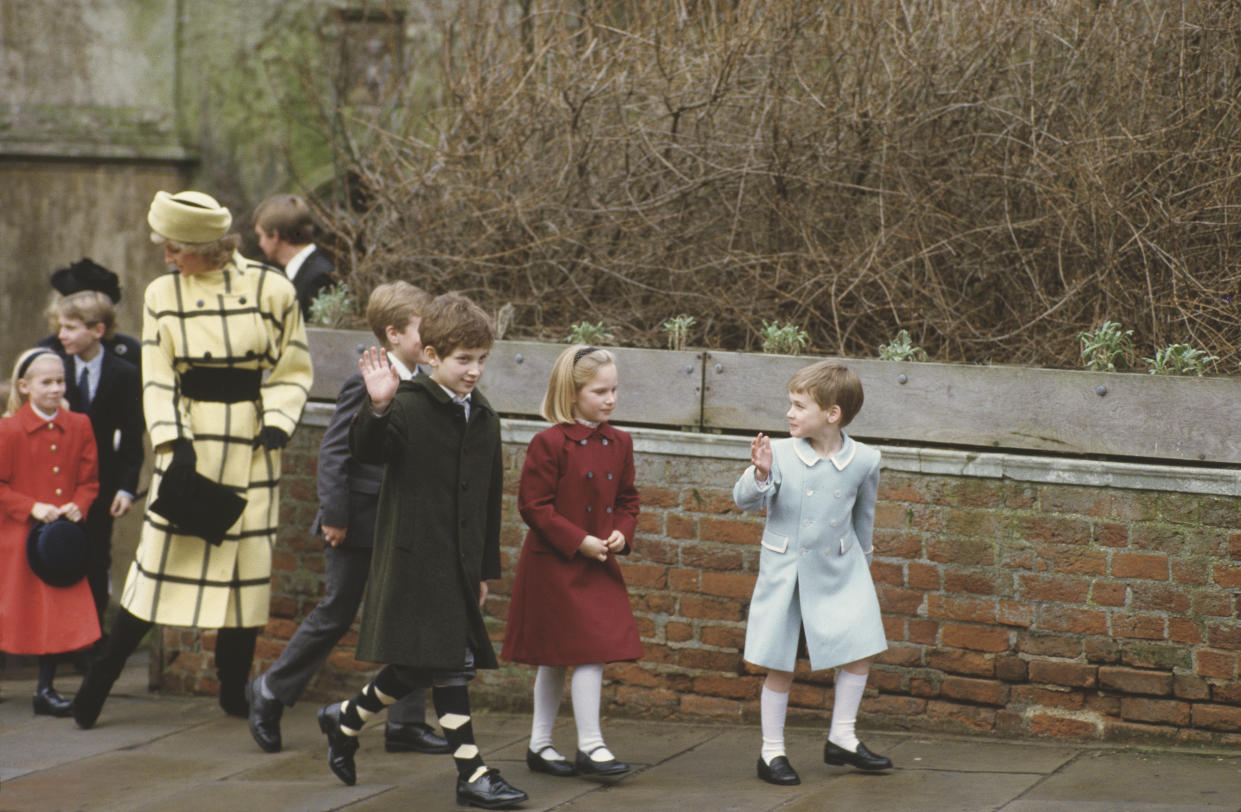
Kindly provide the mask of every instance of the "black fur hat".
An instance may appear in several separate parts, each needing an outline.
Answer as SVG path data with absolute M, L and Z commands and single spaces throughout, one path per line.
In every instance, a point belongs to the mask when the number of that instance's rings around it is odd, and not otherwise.
M 81 291 L 98 291 L 108 296 L 114 304 L 119 303 L 121 297 L 118 275 L 88 258 L 84 258 L 56 271 L 51 276 L 51 285 L 63 295 L 68 295 Z

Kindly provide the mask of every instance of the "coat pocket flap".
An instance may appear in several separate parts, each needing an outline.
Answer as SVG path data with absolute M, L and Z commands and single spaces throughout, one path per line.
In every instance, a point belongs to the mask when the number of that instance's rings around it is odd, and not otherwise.
M 765 531 L 761 540 L 761 545 L 766 548 L 778 553 L 782 553 L 786 552 L 789 540 L 787 536 L 774 533 L 769 531 Z

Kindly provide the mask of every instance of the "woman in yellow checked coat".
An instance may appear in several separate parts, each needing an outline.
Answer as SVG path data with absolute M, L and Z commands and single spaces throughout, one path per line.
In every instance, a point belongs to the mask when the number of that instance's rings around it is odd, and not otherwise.
M 81 728 L 91 728 L 126 660 L 153 624 L 219 629 L 215 654 L 220 683 L 220 704 L 229 714 L 248 715 L 244 689 L 253 658 L 256 633 L 268 620 L 272 548 L 277 522 L 280 451 L 297 425 L 313 377 L 301 314 L 293 285 L 279 272 L 236 253 L 237 235 L 229 233 L 231 213 L 208 195 L 188 190 L 174 195 L 158 192 L 147 215 L 154 243 L 164 246 L 165 261 L 177 269 L 154 280 L 146 289 L 142 352 L 144 412 L 156 461 L 140 542 L 121 597 L 121 608 L 106 646 L 92 665 L 74 702 L 74 719 Z M 171 503 L 200 514 L 204 494 L 195 473 L 223 486 L 224 498 L 244 497 L 246 505 L 232 526 L 211 528 L 166 507 Z

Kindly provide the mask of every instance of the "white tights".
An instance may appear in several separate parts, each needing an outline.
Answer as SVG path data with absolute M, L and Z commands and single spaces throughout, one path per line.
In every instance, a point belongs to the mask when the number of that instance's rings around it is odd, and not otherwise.
M 578 750 L 592 755 L 593 760 L 604 761 L 614 758 L 604 744 L 600 724 L 600 711 L 603 667 L 601 663 L 575 666 L 571 683 L 571 695 L 578 740 Z M 552 734 L 562 695 L 566 672 L 566 666 L 538 666 L 533 693 L 534 707 L 529 750 L 540 754 L 551 746 L 553 751 L 543 756 L 551 761 L 563 758 L 552 746 Z

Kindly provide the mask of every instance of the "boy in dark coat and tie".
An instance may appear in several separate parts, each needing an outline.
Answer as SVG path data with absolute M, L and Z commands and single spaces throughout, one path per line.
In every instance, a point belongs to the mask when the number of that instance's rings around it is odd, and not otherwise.
M 255 211 L 255 230 L 260 247 L 267 259 L 281 267 L 288 278 L 293 282 L 304 320 L 309 320 L 311 304 L 318 295 L 333 284 L 334 263 L 314 243 L 315 224 L 310 208 L 301 197 L 289 194 L 277 194 L 264 200 Z
M 476 388 L 494 339 L 487 314 L 463 296 L 448 293 L 435 299 L 425 312 L 420 330 L 430 374 L 400 382 L 385 353 L 369 349 L 359 362 L 370 399 L 357 413 L 351 433 L 351 452 L 357 460 L 386 465 L 380 497 L 370 579 L 357 650 L 358 659 L 387 664 L 361 692 L 344 702 L 327 705 L 319 711 L 319 724 L 329 741 L 329 768 L 347 785 L 356 782 L 357 737 L 366 719 L 420 687 L 431 686 L 434 704 L 457 769 L 456 802 L 484 808 L 508 808 L 529 798 L 484 764 L 473 734 L 467 685 L 477 669 L 498 667 L 480 608 L 487 595 L 486 581 L 500 576 L 499 536 L 503 469 L 498 415 Z
M 72 410 L 89 415 L 98 452 L 99 492 L 88 512 L 84 526 L 93 554 L 87 576 L 101 624 L 109 599 L 110 550 L 113 521 L 128 512 L 135 498 L 144 455 L 140 373 L 136 367 L 105 349 L 104 342 L 114 335 L 114 308 L 110 297 L 98 291 L 87 290 L 67 295 L 56 304 L 59 330 L 57 336 L 65 355 L 66 398 Z

